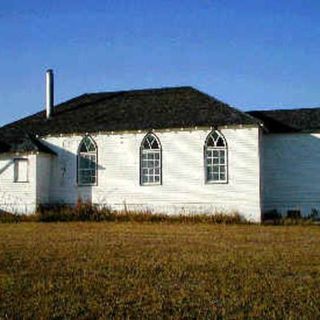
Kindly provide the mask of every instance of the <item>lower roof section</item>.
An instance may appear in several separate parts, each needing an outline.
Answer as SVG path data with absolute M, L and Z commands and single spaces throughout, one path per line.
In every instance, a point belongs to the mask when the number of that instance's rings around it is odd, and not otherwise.
M 305 109 L 279 110 L 255 111 L 248 112 L 248 114 L 260 120 L 264 125 L 268 132 L 273 133 L 303 133 L 320 132 L 320 108 L 303 108 Z

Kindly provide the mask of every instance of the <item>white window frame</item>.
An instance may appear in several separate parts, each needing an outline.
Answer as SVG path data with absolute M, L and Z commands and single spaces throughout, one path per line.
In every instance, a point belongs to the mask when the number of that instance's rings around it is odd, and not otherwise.
M 206 139 L 204 149 L 204 158 L 205 180 L 205 184 L 224 184 L 228 183 L 228 174 L 229 176 L 228 167 L 228 148 L 227 143 L 225 138 L 220 131 L 216 130 L 212 130 L 214 131 L 210 132 Z M 209 178 L 208 173 L 208 167 L 212 168 L 218 168 L 217 172 L 218 179 Z M 220 138 L 221 138 L 225 146 L 218 146 L 217 143 Z M 214 146 L 208 146 L 208 143 L 211 138 L 214 142 Z M 217 134 L 217 139 L 213 139 L 213 134 Z M 224 179 L 221 179 L 221 174 L 222 176 L 224 172 Z M 208 152 L 211 152 L 211 157 L 208 156 Z M 214 156 L 214 153 L 217 153 L 217 156 Z M 223 157 L 225 162 L 222 162 Z M 221 168 L 225 168 L 222 170 L 221 172 Z M 223 153 L 224 157 L 222 155 Z
M 14 183 L 29 183 L 29 159 L 27 158 L 14 158 Z M 26 164 L 26 179 L 20 180 L 19 175 L 19 163 L 21 162 L 25 162 Z
M 77 159 L 77 185 L 80 186 L 97 186 L 98 184 L 98 150 L 97 145 L 93 138 L 90 136 L 85 136 L 81 141 L 78 148 Z M 81 182 L 81 173 L 85 171 L 92 171 L 94 170 L 94 175 L 90 176 L 94 177 L 95 181 L 92 183 L 85 183 Z M 95 168 L 93 169 L 90 168 L 81 168 L 81 158 L 92 158 L 93 156 L 94 160 Z M 81 152 L 81 148 L 85 140 L 85 139 L 89 139 L 93 145 L 94 145 L 95 149 L 94 151 Z
M 153 133 L 148 133 L 142 141 L 140 148 L 140 186 L 153 186 L 162 185 L 162 149 L 159 138 Z M 145 148 L 144 143 L 150 138 L 154 138 L 157 143 L 159 148 L 154 148 L 149 144 L 150 148 Z M 144 177 L 148 177 L 148 181 L 144 181 Z M 153 163 L 154 165 L 150 167 L 150 163 Z M 148 173 L 144 173 L 144 171 L 148 171 Z M 151 183 L 150 180 L 154 180 Z M 155 164 L 158 162 L 158 165 Z M 155 179 L 158 178 L 158 181 Z

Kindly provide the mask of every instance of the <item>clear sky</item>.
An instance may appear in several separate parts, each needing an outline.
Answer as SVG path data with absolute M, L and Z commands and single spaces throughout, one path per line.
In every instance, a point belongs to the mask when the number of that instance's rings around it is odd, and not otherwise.
M 138 88 L 191 85 L 243 110 L 268 108 L 320 107 L 320 0 L 76 0 L 1 0 L 0 8 L 0 126 L 40 110 L 44 107 L 44 74 L 47 68 L 53 68 L 55 73 L 57 103 L 87 92 L 122 90 Z

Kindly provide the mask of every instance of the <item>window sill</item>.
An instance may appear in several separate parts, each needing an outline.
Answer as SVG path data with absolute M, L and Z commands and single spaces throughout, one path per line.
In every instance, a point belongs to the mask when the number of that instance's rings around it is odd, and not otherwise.
M 21 183 L 22 184 L 26 184 L 30 182 L 28 181 L 14 181 L 14 183 L 20 184 Z
M 140 183 L 140 186 L 160 186 L 163 184 L 161 183 Z
M 205 184 L 207 185 L 222 184 L 228 184 L 228 180 L 224 181 L 206 181 Z

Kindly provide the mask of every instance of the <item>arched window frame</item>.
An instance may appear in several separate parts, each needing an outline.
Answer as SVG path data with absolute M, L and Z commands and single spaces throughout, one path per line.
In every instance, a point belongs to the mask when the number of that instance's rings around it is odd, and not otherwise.
M 204 150 L 204 159 L 205 179 L 206 184 L 219 184 L 228 183 L 228 147 L 227 142 L 223 134 L 218 130 L 212 130 L 208 135 L 205 141 Z M 219 139 L 222 139 L 223 143 L 223 146 L 218 144 Z M 209 145 L 209 141 L 211 144 L 213 141 L 213 145 Z M 214 135 L 218 136 L 214 139 Z M 211 173 L 208 173 L 210 169 Z
M 84 136 L 79 145 L 77 155 L 77 182 L 78 186 L 94 186 L 98 184 L 98 149 L 97 145 L 95 141 L 90 135 L 85 135 L 87 136 Z M 92 143 L 94 147 L 94 151 L 87 151 L 85 152 L 81 151 L 81 149 L 86 139 L 89 139 L 91 143 Z M 85 182 L 81 175 L 81 174 L 86 171 L 92 171 L 95 173 L 90 177 L 94 177 L 94 180 L 90 182 Z M 90 158 L 89 163 L 94 163 L 94 167 L 90 168 L 82 168 L 81 159 L 85 158 Z
M 140 148 L 140 185 L 143 186 L 162 185 L 162 147 L 159 139 L 152 131 L 144 137 L 141 143 Z M 154 138 L 158 145 L 158 148 L 150 148 L 148 149 L 144 147 L 145 142 L 150 138 Z M 153 166 L 148 166 L 148 164 L 153 163 Z

